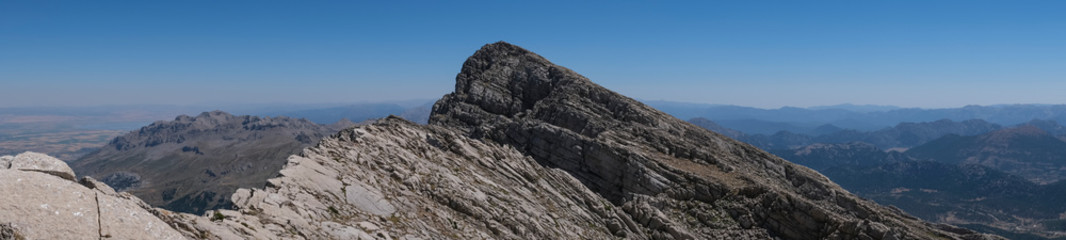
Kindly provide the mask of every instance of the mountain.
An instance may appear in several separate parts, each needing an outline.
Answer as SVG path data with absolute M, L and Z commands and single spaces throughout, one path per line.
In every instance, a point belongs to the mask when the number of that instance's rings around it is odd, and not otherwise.
M 715 132 L 726 136 L 731 138 L 738 139 L 747 136 L 743 132 L 724 127 L 716 123 L 705 118 L 694 118 L 689 120 L 689 122 L 695 125 Z
M 1034 119 L 1059 121 L 1066 121 L 1066 105 L 1017 104 L 1009 105 L 978 106 L 974 105 L 957 108 L 923 109 L 919 108 L 904 108 L 880 111 L 869 109 L 845 107 L 816 107 L 808 108 L 786 107 L 775 109 L 765 109 L 739 106 L 672 102 L 664 101 L 647 101 L 650 105 L 679 118 L 686 119 L 701 117 L 709 119 L 727 127 L 753 133 L 771 134 L 783 130 L 802 132 L 780 127 L 815 126 L 830 124 L 843 128 L 864 131 L 872 131 L 895 125 L 902 122 L 929 122 L 944 119 L 959 121 L 978 119 L 1003 126 L 1011 126 L 1028 122 Z M 745 125 L 732 125 L 736 123 L 743 123 L 747 121 L 767 122 L 775 125 L 763 124 L 763 128 L 747 129 Z
M 1047 132 L 1052 135 L 1056 136 L 1060 136 L 1066 135 L 1066 126 L 1059 125 L 1057 121 L 1051 120 L 1043 120 L 1036 119 L 1019 125 L 1027 125 L 1036 127 L 1041 129 Z
M 229 207 L 229 197 L 237 188 L 263 187 L 269 177 L 274 177 L 284 164 L 288 156 L 316 143 L 322 138 L 348 125 L 329 127 L 301 119 L 245 116 L 235 116 L 219 111 L 203 113 L 195 117 L 183 115 L 171 121 L 160 121 L 114 139 L 104 147 L 70 163 L 77 174 L 102 180 L 119 191 L 128 191 L 153 205 L 176 211 L 202 214 L 205 210 Z
M 924 223 L 855 197 L 812 170 L 786 161 L 750 146 L 695 126 L 599 86 L 571 70 L 558 66 L 527 50 L 502 42 L 485 46 L 466 61 L 457 79 L 455 92 L 447 95 L 434 106 L 429 124 L 459 129 L 465 136 L 514 147 L 546 166 L 566 171 L 590 189 L 641 220 L 637 228 L 654 236 L 709 238 L 729 233 L 761 238 L 778 237 L 794 239 L 854 238 L 865 237 L 930 238 L 943 233 Z
M 1030 125 L 1024 125 L 1017 127 L 1004 129 L 976 136 L 966 136 L 950 135 L 908 150 L 908 154 L 920 159 L 927 159 L 952 164 L 977 164 L 982 165 L 1023 177 L 1034 182 L 1044 184 L 1066 179 L 1066 143 L 1041 129 Z
M 871 105 L 867 104 L 863 105 L 851 104 L 836 104 L 838 105 L 820 106 L 816 106 L 807 108 L 809 109 L 816 110 L 835 109 L 839 109 L 862 113 L 878 112 L 882 112 L 900 109 L 902 108 L 900 107 L 888 105 Z
M 771 150 L 774 154 L 788 160 L 817 170 L 849 191 L 882 204 L 892 205 L 928 221 L 964 225 L 985 232 L 1001 234 L 1016 239 L 1066 238 L 1066 229 L 1055 227 L 1066 207 L 1061 204 L 1066 198 L 1066 181 L 1050 185 L 1040 185 L 1017 176 L 984 166 L 972 164 L 953 164 L 929 161 L 918 161 L 904 152 L 884 151 L 870 144 L 858 142 L 844 144 L 814 144 L 795 149 Z
M 957 122 L 946 119 L 930 122 L 911 123 L 907 122 L 897 124 L 896 126 L 875 131 L 862 131 L 847 129 L 842 129 L 833 125 L 823 125 L 810 130 L 816 134 L 803 134 L 786 131 L 777 132 L 771 135 L 759 134 L 749 134 L 722 126 L 713 121 L 703 118 L 693 118 L 690 122 L 702 127 L 718 132 L 727 132 L 729 136 L 766 150 L 775 150 L 792 149 L 818 143 L 832 144 L 856 142 L 864 142 L 872 144 L 882 149 L 907 148 L 923 144 L 949 134 L 968 136 L 981 134 L 1001 129 L 999 125 L 976 119 Z M 1049 123 L 1042 126 L 1053 127 Z
M 1061 221 L 1059 213 L 1066 212 L 1066 206 L 1061 204 L 1066 198 L 1066 190 L 1059 185 L 1039 185 L 1022 178 L 980 165 L 969 164 L 957 165 L 926 161 L 901 161 L 873 167 L 838 167 L 821 171 L 828 177 L 850 191 L 883 204 L 896 206 L 923 219 L 952 224 L 971 226 L 984 231 L 1011 235 L 1012 239 L 1033 239 L 1066 238 L 1066 229 L 1049 226 Z
M 685 122 L 599 86 L 580 75 L 517 46 L 500 42 L 484 46 L 467 59 L 456 79 L 456 90 L 435 103 L 427 126 L 391 117 L 369 125 L 346 129 L 289 158 L 287 164 L 263 188 L 241 189 L 231 196 L 235 210 L 217 210 L 205 217 L 157 210 L 150 212 L 190 239 L 357 239 L 361 238 L 540 239 L 1000 239 L 949 225 L 928 223 L 852 195 L 813 170 L 786 161 L 755 148 Z
M 871 144 L 860 142 L 852 142 L 841 144 L 825 144 L 819 143 L 806 146 L 796 149 L 788 149 L 770 150 L 773 154 L 790 161 L 822 172 L 830 168 L 845 167 L 858 167 L 858 168 L 879 166 L 892 163 L 908 161 L 912 161 L 914 159 L 902 153 L 893 151 L 887 152 L 882 150 Z
M 860 141 L 870 143 L 884 149 L 893 148 L 907 148 L 923 144 L 946 135 L 951 134 L 966 136 L 976 135 L 993 131 L 1001 128 L 999 125 L 976 119 L 957 122 L 947 119 L 942 119 L 937 121 L 931 122 L 910 123 L 908 122 L 900 123 L 893 127 L 866 133 L 854 131 L 842 131 L 827 135 L 817 137 L 812 141 L 827 143 L 839 143 L 855 141 Z
M 183 235 L 152 214 L 152 209 L 139 199 L 129 194 L 116 192 L 105 184 L 90 178 L 75 180 L 74 173 L 63 161 L 47 155 L 33 152 L 26 152 L 13 156 L 0 156 L 0 239 L 102 239 L 116 237 L 122 239 L 184 239 Z

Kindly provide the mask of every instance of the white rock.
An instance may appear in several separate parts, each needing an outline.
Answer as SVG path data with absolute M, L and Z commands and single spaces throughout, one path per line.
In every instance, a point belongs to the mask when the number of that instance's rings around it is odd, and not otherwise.
M 376 215 L 386 216 L 395 212 L 395 208 L 384 197 L 380 192 L 370 190 L 359 185 L 352 185 L 345 188 L 347 201 L 350 204 L 360 209 Z
M 98 214 L 96 204 L 96 196 L 95 192 L 74 182 L 60 179 L 42 173 L 10 170 L 0 170 L 0 223 L 11 223 L 26 239 L 99 239 Z
M 11 160 L 9 168 L 24 171 L 35 171 L 42 172 L 57 176 L 68 180 L 75 181 L 75 175 L 73 171 L 65 162 L 45 154 L 33 152 L 24 152 L 16 156 Z
M 13 159 L 15 157 L 8 155 L 4 155 L 6 156 L 0 156 L 0 169 L 7 169 L 10 167 L 10 163 Z

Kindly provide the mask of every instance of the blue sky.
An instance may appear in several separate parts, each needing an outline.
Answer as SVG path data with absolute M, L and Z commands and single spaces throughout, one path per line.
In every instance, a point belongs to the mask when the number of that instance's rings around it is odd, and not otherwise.
M 1038 103 L 1065 104 L 1066 93 L 1066 1 L 701 1 L 689 2 L 495 1 L 455 3 L 443 1 L 334 1 L 67 1 L 0 1 L 0 106 L 79 106 L 113 104 L 345 103 L 437 98 L 451 91 L 463 60 L 484 44 L 502 40 L 523 46 L 604 86 L 634 98 L 765 107 L 830 105 L 844 103 L 895 105 L 907 107 L 954 107 L 972 104 Z

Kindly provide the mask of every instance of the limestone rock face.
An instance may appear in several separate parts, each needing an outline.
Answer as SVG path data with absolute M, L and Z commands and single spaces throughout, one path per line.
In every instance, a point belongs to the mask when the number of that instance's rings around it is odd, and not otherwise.
M 34 171 L 41 172 L 53 175 L 69 180 L 75 180 L 75 175 L 72 169 L 65 163 L 63 161 L 45 154 L 33 152 L 25 152 L 11 158 L 8 168 L 17 170 L 28 171 Z M 4 161 L 0 160 L 0 166 L 2 166 Z
M 512 148 L 467 138 L 454 131 L 434 126 L 422 126 L 397 118 L 388 118 L 372 125 L 345 130 L 296 156 L 291 157 L 279 178 L 271 179 L 265 189 L 240 189 L 232 198 L 239 211 L 221 211 L 224 220 L 212 222 L 191 218 L 187 215 L 174 216 L 176 222 L 192 222 L 190 236 L 225 239 L 229 233 L 242 237 L 329 239 L 378 238 L 519 239 L 524 238 L 547 239 L 581 238 L 586 239 L 606 239 L 618 237 L 642 238 L 634 222 L 622 210 L 588 189 L 564 171 L 542 167 L 533 159 Z
M 104 185 L 94 189 L 80 184 L 65 177 L 59 177 L 55 173 L 69 172 L 69 168 L 61 161 L 52 161 L 52 157 L 36 153 L 24 153 L 15 157 L 11 169 L 0 169 L 0 229 L 0 239 L 103 239 L 115 237 L 125 239 L 135 238 L 142 239 L 185 239 L 182 235 L 150 212 L 147 205 L 138 199 L 128 194 L 117 194 Z M 84 179 L 82 182 L 91 182 L 96 180 Z
M 813 170 L 786 161 L 753 147 L 674 118 L 634 100 L 601 87 L 569 69 L 553 64 L 537 54 L 507 43 L 500 42 L 485 46 L 466 61 L 457 77 L 455 92 L 447 95 L 435 104 L 429 124 L 460 130 L 465 136 L 515 148 L 546 166 L 565 171 L 624 211 L 637 225 L 634 231 L 651 238 L 761 238 L 777 237 L 789 239 L 913 239 L 982 237 L 971 233 L 959 234 L 939 230 L 934 226 L 898 212 L 855 197 Z

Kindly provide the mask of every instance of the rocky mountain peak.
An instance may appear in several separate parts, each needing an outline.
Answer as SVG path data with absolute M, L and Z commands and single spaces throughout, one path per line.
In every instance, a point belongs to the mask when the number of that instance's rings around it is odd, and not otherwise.
M 638 223 L 627 230 L 640 234 L 637 238 L 709 238 L 713 236 L 732 238 L 768 238 L 773 236 L 791 239 L 922 238 L 953 235 L 898 212 L 857 198 L 811 169 L 793 164 L 751 146 L 700 128 L 600 86 L 569 69 L 553 64 L 535 53 L 510 44 L 500 42 L 485 46 L 466 61 L 457 77 L 456 91 L 445 96 L 435 104 L 429 124 L 458 130 L 471 138 L 512 147 L 547 167 L 564 170 L 589 188 L 629 214 Z

